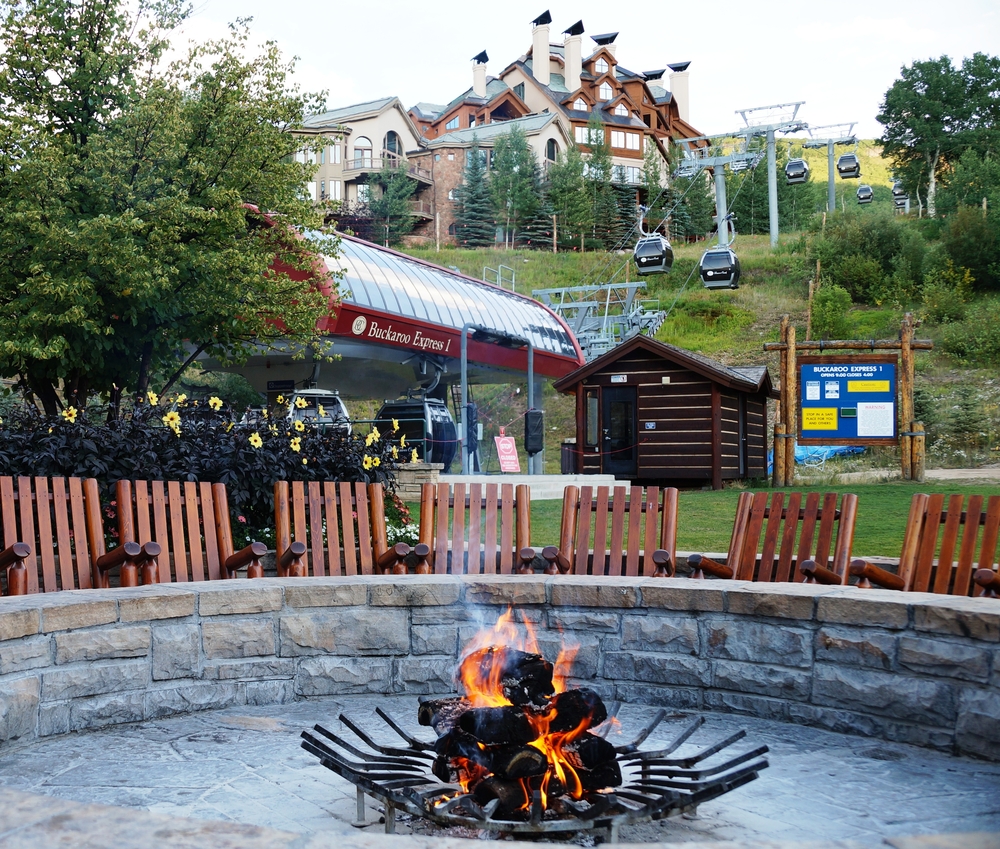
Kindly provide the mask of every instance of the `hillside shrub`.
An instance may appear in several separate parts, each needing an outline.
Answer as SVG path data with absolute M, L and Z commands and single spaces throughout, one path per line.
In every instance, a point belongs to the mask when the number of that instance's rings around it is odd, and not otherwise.
M 954 264 L 969 269 L 974 279 L 975 288 L 981 291 L 1000 291 L 1000 228 L 977 207 L 960 205 L 948 221 L 942 232 L 941 242 Z
M 856 253 L 842 257 L 828 272 L 829 278 L 849 293 L 852 299 L 862 303 L 879 304 L 890 294 L 890 282 L 879 263 L 874 259 Z
M 821 287 L 814 295 L 812 313 L 812 335 L 814 339 L 830 340 L 851 338 L 851 325 L 847 315 L 852 306 L 851 294 L 841 286 L 834 284 L 829 284 Z
M 926 273 L 921 293 L 923 318 L 941 324 L 961 320 L 965 316 L 968 302 L 972 293 L 972 276 L 968 269 L 955 267 L 950 258 L 946 258 L 942 266 Z
M 346 435 L 336 430 L 323 430 L 307 419 L 300 430 L 287 419 L 287 406 L 280 406 L 249 420 L 238 422 L 224 412 L 186 404 L 182 396 L 169 408 L 147 403 L 128 410 L 108 423 L 104 408 L 80 410 L 70 407 L 57 417 L 44 417 L 33 405 L 22 405 L 7 414 L 0 425 L 0 475 L 65 476 L 95 477 L 101 485 L 103 498 L 110 500 L 115 481 L 125 479 L 197 481 L 225 483 L 233 518 L 254 538 L 271 543 L 265 530 L 273 527 L 273 484 L 278 480 L 326 480 L 382 482 L 392 490 L 398 464 L 410 459 L 408 446 L 401 447 L 393 434 Z
M 969 305 L 964 320 L 945 325 L 942 334 L 942 348 L 965 362 L 976 365 L 1000 367 L 1000 299 L 994 298 L 980 301 Z

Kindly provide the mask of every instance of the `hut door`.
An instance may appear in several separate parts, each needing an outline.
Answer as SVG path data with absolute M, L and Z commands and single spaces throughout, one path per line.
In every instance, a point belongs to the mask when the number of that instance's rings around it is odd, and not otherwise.
M 636 387 L 605 387 L 602 391 L 602 472 L 624 478 L 634 477 L 637 473 L 636 416 Z

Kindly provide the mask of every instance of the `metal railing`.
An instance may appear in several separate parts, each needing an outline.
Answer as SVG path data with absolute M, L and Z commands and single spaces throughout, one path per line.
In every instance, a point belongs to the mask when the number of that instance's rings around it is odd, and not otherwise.
M 374 156 L 370 153 L 360 155 L 356 153 L 354 157 L 344 161 L 343 170 L 344 175 L 382 170 L 386 168 L 394 168 L 405 164 L 406 172 L 409 176 L 428 182 L 433 182 L 431 171 L 407 160 L 398 154 L 383 150 L 379 156 Z

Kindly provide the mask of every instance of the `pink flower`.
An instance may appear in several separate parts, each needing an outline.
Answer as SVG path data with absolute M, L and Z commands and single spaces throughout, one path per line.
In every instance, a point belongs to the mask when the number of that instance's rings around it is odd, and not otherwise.
M 248 522 L 247 521 L 247 520 L 244 516 L 240 515 L 237 518 L 239 522 L 244 523 Z

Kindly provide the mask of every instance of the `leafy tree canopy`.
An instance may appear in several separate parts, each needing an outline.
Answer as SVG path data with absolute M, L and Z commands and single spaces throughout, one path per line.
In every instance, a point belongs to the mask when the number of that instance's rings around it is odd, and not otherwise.
M 524 223 L 534 215 L 538 204 L 536 189 L 537 179 L 536 175 L 537 163 L 523 130 L 515 125 L 508 132 L 498 136 L 494 144 L 491 164 L 492 172 L 488 184 L 492 199 L 496 221 L 504 227 L 506 239 L 512 242 L 517 232 Z
M 231 360 L 275 336 L 308 343 L 331 295 L 309 282 L 324 274 L 295 230 L 320 223 L 301 190 L 313 170 L 294 155 L 302 146 L 320 147 L 324 139 L 304 144 L 289 132 L 322 103 L 287 84 L 290 69 L 272 43 L 249 60 L 247 21 L 235 24 L 225 39 L 191 47 L 185 58 L 165 63 L 169 33 L 187 14 L 179 0 L 133 7 L 121 0 L 0 0 L 0 104 L 0 300 L 0 375 L 17 378 L 40 399 L 50 415 L 59 407 L 59 388 L 78 405 L 93 391 L 106 393 L 116 405 L 123 389 L 144 393 L 153 374 L 177 375 L 201 350 Z M 270 268 L 277 254 L 282 271 Z

